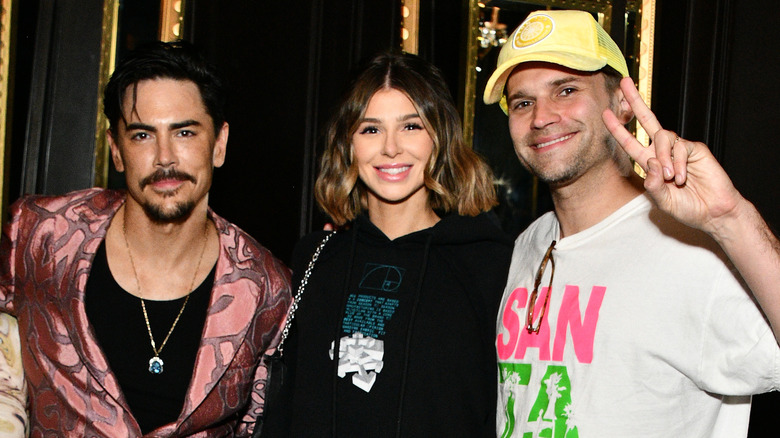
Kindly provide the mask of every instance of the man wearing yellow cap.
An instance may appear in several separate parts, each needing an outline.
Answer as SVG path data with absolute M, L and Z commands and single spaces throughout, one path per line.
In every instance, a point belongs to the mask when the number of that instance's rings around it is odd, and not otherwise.
M 485 103 L 502 102 L 519 161 L 551 187 L 555 211 L 542 216 L 518 237 L 507 284 L 498 317 L 496 341 L 500 372 L 497 433 L 503 437 L 733 437 L 746 436 L 751 395 L 780 387 L 780 350 L 771 327 L 780 328 L 780 244 L 751 203 L 742 197 L 704 144 L 685 140 L 662 128 L 638 95 L 617 45 L 588 13 L 577 11 L 541 11 L 530 14 L 502 49 L 484 95 Z M 653 147 L 645 149 L 622 127 L 635 116 L 653 139 Z M 632 158 L 648 173 L 644 181 L 632 172 Z

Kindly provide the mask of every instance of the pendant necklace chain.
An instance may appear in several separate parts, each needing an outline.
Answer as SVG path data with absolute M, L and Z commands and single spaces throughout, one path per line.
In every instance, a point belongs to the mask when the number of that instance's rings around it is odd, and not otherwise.
M 149 361 L 149 372 L 153 374 L 162 374 L 164 362 L 159 356 L 165 346 L 184 311 L 194 287 L 195 281 L 203 259 L 208 239 L 208 221 L 204 229 L 204 241 L 197 265 L 192 277 L 188 291 L 183 304 L 163 341 L 158 350 L 153 336 L 144 299 L 140 297 L 141 293 L 140 282 L 137 271 L 127 237 L 126 220 L 126 209 L 125 212 L 122 227 L 124 241 L 129 257 L 130 262 L 134 275 L 137 290 L 141 303 L 144 318 L 154 356 Z

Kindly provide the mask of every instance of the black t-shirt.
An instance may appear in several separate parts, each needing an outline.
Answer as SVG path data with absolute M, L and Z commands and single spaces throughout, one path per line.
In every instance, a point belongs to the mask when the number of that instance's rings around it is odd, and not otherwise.
M 190 298 L 175 328 L 160 355 L 164 363 L 163 373 L 158 374 L 149 373 L 149 360 L 154 356 L 142 310 L 140 299 L 122 289 L 115 281 L 108 266 L 104 241 L 99 247 L 87 282 L 85 304 L 87 316 L 99 343 L 120 386 L 128 404 L 143 433 L 175 421 L 181 412 L 193 372 L 195 359 L 201 338 L 215 273 L 213 267 L 207 278 L 191 293 Z M 161 345 L 180 310 L 185 298 L 168 301 L 145 301 L 149 321 L 157 348 Z

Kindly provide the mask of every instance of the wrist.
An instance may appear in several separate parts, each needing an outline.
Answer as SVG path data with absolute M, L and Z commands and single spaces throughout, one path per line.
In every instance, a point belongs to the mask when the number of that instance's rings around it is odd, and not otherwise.
M 740 240 L 750 233 L 750 229 L 754 230 L 762 228 L 766 226 L 762 218 L 753 204 L 745 198 L 740 196 L 739 200 L 735 203 L 734 207 L 727 212 L 715 218 L 711 222 L 711 228 L 708 232 L 725 250 L 733 243 Z

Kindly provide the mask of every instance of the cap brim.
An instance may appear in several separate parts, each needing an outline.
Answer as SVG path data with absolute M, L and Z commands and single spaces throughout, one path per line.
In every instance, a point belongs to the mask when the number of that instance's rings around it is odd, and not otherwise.
M 594 58 L 590 56 L 582 56 L 557 52 L 534 52 L 529 54 L 515 56 L 498 66 L 487 82 L 483 98 L 484 104 L 492 104 L 498 102 L 501 98 L 508 78 L 516 66 L 522 63 L 531 62 L 548 62 L 579 71 L 597 71 L 607 65 L 607 59 L 602 59 Z

